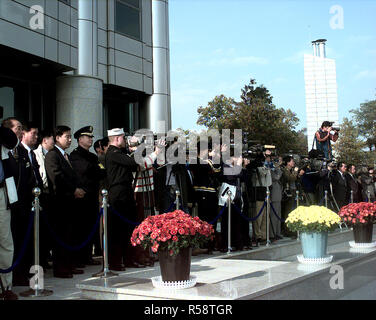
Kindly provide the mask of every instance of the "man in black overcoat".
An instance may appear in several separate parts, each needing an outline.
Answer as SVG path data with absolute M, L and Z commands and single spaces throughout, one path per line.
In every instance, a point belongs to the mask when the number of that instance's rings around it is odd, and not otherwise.
M 77 211 L 77 222 L 75 226 L 75 235 L 74 237 L 77 241 L 77 243 L 83 243 L 87 238 L 95 225 L 98 218 L 99 210 L 99 200 L 98 196 L 99 192 L 99 186 L 100 180 L 104 178 L 105 170 L 100 168 L 98 158 L 95 154 L 89 151 L 89 150 L 93 143 L 93 126 L 87 126 L 78 130 L 74 133 L 74 137 L 78 142 L 78 147 L 71 152 L 70 159 L 72 166 L 78 177 L 79 183 L 86 193 L 84 197 L 82 198 L 75 199 L 75 207 Z M 93 239 L 83 249 L 78 251 L 76 260 L 78 264 L 91 265 L 101 264 L 99 262 L 92 259 Z
M 361 194 L 360 187 L 359 183 L 355 174 L 356 172 L 356 168 L 354 164 L 349 164 L 348 167 L 347 174 L 345 175 L 347 183 L 347 199 L 350 204 L 351 198 L 351 191 L 353 191 L 353 195 L 352 200 L 353 203 L 357 203 L 361 201 Z
M 345 175 L 347 170 L 347 167 L 345 163 L 341 162 L 338 165 L 337 170 L 335 170 L 331 176 L 331 182 L 333 190 L 333 195 L 338 206 L 336 209 L 340 210 L 342 207 L 348 204 L 347 193 L 348 195 L 347 188 L 347 183 Z

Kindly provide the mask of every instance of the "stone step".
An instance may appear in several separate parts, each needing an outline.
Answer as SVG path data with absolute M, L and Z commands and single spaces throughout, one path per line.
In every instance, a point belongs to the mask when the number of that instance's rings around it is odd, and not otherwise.
M 376 280 L 376 248 L 364 249 L 358 249 L 350 248 L 349 243 L 353 239 L 351 229 L 330 233 L 328 240 L 328 254 L 333 255 L 333 262 L 323 265 L 312 265 L 302 264 L 297 261 L 296 255 L 301 253 L 300 242 L 295 240 L 286 243 L 259 248 L 254 250 L 227 254 L 216 256 L 192 257 L 191 274 L 197 276 L 197 284 L 193 288 L 178 290 L 170 290 L 154 288 L 151 281 L 152 277 L 160 275 L 158 263 L 152 268 L 128 271 L 108 279 L 92 278 L 78 284 L 83 299 L 118 300 L 161 300 L 165 299 L 196 300 L 279 299 L 340 299 L 368 283 Z M 338 271 L 343 272 L 343 289 L 335 289 L 336 283 L 341 284 L 337 280 L 341 281 Z

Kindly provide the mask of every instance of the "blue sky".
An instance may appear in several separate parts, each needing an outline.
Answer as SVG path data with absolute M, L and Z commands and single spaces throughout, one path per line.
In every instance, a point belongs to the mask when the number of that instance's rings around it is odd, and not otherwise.
M 363 101 L 376 99 L 376 0 L 340 0 L 336 1 L 318 0 L 262 0 L 169 0 L 170 36 L 171 105 L 172 111 L 172 127 L 196 130 L 203 129 L 196 124 L 198 116 L 196 107 L 205 106 L 217 95 L 223 94 L 239 101 L 242 87 L 252 78 L 269 89 L 276 107 L 289 108 L 295 112 L 300 120 L 299 129 L 306 126 L 303 53 L 312 54 L 311 41 L 322 38 L 328 39 L 326 49 L 327 57 L 336 60 L 339 118 L 350 117 L 349 109 L 358 107 Z M 338 10 L 331 14 L 330 10 L 335 4 L 343 9 L 343 28 L 332 29 L 331 25 L 338 22 Z

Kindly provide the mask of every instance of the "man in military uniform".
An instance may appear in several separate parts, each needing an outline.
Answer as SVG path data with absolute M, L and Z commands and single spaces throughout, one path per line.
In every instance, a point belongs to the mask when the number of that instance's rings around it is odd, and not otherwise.
M 126 143 L 124 130 L 119 128 L 108 130 L 109 146 L 105 158 L 105 166 L 107 174 L 110 208 L 108 218 L 108 246 L 109 268 L 116 271 L 124 271 L 126 267 L 138 267 L 140 266 L 132 255 L 129 247 L 130 239 L 134 226 L 126 222 L 117 215 L 120 215 L 133 222 L 137 221 L 136 206 L 133 188 L 133 172 L 137 171 L 139 167 L 145 169 L 143 161 L 136 162 L 135 158 L 130 155 L 125 153 Z M 155 151 L 147 156 L 154 162 L 161 150 L 158 146 Z
M 79 184 L 86 192 L 84 197 L 75 199 L 75 207 L 77 211 L 77 221 L 74 236 L 78 244 L 83 243 L 89 235 L 98 218 L 99 210 L 99 201 L 98 197 L 99 187 L 99 183 L 104 175 L 104 169 L 100 169 L 98 158 L 95 154 L 89 151 L 93 143 L 93 126 L 87 126 L 77 130 L 74 134 L 74 138 L 77 139 L 78 147 L 71 152 L 70 159 L 72 166 L 78 177 Z M 96 265 L 101 263 L 92 259 L 93 238 L 87 245 L 76 253 L 76 262 L 78 266 L 87 265 Z

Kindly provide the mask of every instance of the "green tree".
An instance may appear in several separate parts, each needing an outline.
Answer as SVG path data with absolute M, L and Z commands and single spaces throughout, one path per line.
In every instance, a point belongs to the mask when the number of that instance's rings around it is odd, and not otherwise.
M 306 153 L 307 148 L 302 148 L 304 137 L 295 130 L 299 120 L 294 112 L 289 109 L 278 108 L 273 104 L 272 97 L 268 89 L 263 86 L 257 86 L 255 80 L 251 79 L 249 84 L 244 86 L 241 92 L 241 102 L 236 102 L 233 98 L 228 98 L 223 95 L 217 96 L 204 107 L 199 107 L 198 110 L 199 117 L 197 123 L 205 126 L 209 129 L 242 129 L 247 135 L 248 141 L 258 141 L 263 144 L 270 144 L 275 145 L 278 149 L 279 153 L 285 153 L 291 150 L 301 153 L 302 152 Z
M 228 128 L 229 122 L 234 116 L 234 111 L 236 103 L 232 98 L 228 98 L 223 95 L 218 95 L 213 100 L 208 103 L 208 106 L 204 107 L 200 106 L 198 109 L 199 116 L 197 124 L 206 126 L 207 128 L 214 129 L 221 129 Z
M 350 110 L 350 112 L 354 114 L 354 117 L 358 127 L 360 135 L 366 139 L 366 143 L 370 151 L 376 148 L 376 100 L 372 100 L 361 104 L 359 108 Z
M 339 137 L 337 141 L 333 146 L 333 151 L 334 149 L 337 159 L 346 163 L 363 164 L 368 163 L 367 154 L 364 150 L 366 143 L 360 139 L 360 131 L 358 127 L 350 120 L 348 118 L 344 118 L 341 125 L 341 129 Z

